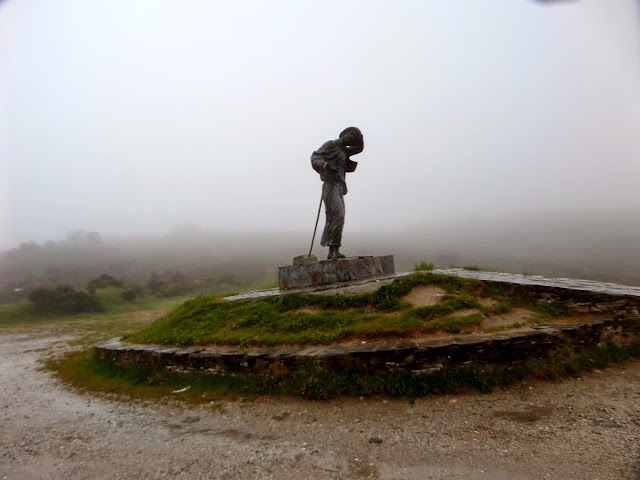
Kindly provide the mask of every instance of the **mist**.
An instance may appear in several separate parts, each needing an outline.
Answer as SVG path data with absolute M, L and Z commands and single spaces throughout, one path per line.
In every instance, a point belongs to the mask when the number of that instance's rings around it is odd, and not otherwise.
M 580 278 L 634 285 L 640 284 L 640 257 L 637 253 L 637 240 L 640 236 L 640 210 L 619 212 L 602 210 L 596 211 L 534 212 L 508 216 L 460 218 L 396 231 L 351 231 L 345 234 L 343 252 L 348 255 L 395 255 L 396 271 L 410 271 L 421 261 L 432 262 L 437 267 L 477 267 L 489 270 L 560 277 Z M 97 232 L 70 232 L 65 241 L 27 242 L 0 255 L 0 301 L 20 300 L 37 288 L 65 285 L 81 288 L 92 278 L 107 274 L 132 284 L 144 282 L 153 277 L 178 277 L 187 284 L 206 282 L 214 285 L 223 280 L 240 290 L 251 285 L 265 288 L 277 285 L 277 267 L 290 264 L 293 256 L 308 253 L 311 232 L 224 232 L 183 225 L 162 236 L 104 237 Z M 315 244 L 313 252 L 323 259 L 328 251 Z
M 152 9 L 144 2 L 5 0 L 0 6 L 0 250 L 5 250 L 0 265 L 7 286 L 27 281 L 24 272 L 40 280 L 51 266 L 86 265 L 86 274 L 60 278 L 74 283 L 103 270 L 135 276 L 166 267 L 187 270 L 228 265 L 267 272 L 308 251 L 322 185 L 309 163 L 310 153 L 350 124 L 360 127 L 366 140 L 357 171 L 349 175 L 343 250 L 348 255 L 395 254 L 397 269 L 407 269 L 422 259 L 444 266 L 469 263 L 511 271 L 637 282 L 640 194 L 636 184 L 640 174 L 640 37 L 638 5 L 634 0 L 555 2 L 500 0 L 483 1 L 330 2 L 155 2 Z M 72 248 L 71 232 L 98 232 L 99 244 L 84 247 L 85 257 Z M 25 255 L 30 245 L 40 254 Z

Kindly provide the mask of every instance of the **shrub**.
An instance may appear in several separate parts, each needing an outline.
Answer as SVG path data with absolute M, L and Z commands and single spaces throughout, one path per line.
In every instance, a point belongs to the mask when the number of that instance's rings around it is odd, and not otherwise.
M 129 301 L 133 301 L 136 297 L 136 292 L 132 289 L 131 289 L 124 291 L 122 294 L 122 298 L 125 300 Z
M 417 263 L 414 266 L 414 271 L 428 271 L 433 270 L 436 266 L 431 262 L 426 263 L 424 260 Z
M 63 313 L 67 314 L 100 311 L 104 310 L 96 296 L 83 291 L 76 292 L 72 287 L 64 286 L 58 286 L 54 289 L 39 289 L 35 290 L 29 295 L 29 299 L 33 304 L 35 308 L 38 312 L 49 313 Z
M 108 274 L 101 274 L 100 276 L 92 279 L 87 283 L 87 290 L 92 293 L 99 289 L 107 288 L 111 286 L 119 288 L 123 288 L 124 282 L 116 279 Z

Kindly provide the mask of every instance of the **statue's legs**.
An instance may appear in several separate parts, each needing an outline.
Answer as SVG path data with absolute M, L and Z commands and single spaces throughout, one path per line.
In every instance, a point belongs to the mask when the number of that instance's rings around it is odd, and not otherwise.
M 330 246 L 329 259 L 345 257 L 339 251 L 344 224 L 345 214 L 345 208 L 343 191 L 343 187 L 341 183 L 333 182 L 325 182 L 323 188 L 323 201 L 325 205 L 326 221 L 321 240 L 321 246 Z

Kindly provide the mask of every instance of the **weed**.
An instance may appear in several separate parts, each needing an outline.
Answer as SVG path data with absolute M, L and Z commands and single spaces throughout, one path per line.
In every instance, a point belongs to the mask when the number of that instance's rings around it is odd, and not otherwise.
M 414 265 L 414 270 L 415 272 L 422 271 L 429 271 L 434 270 L 435 266 L 432 262 L 428 262 L 428 263 L 423 260 Z
M 523 327 L 526 324 L 522 322 L 514 322 L 514 323 L 507 325 L 497 326 L 488 328 L 484 330 L 487 333 L 495 333 L 507 330 L 519 328 Z
M 548 302 L 541 302 L 535 303 L 532 307 L 534 310 L 545 315 L 553 317 L 564 316 L 569 316 L 573 314 L 573 310 L 564 303 L 556 300 L 553 300 Z
M 498 315 L 506 313 L 512 310 L 513 307 L 511 301 L 507 299 L 503 299 L 498 303 L 491 308 L 490 307 L 490 312 L 494 314 L 498 314 Z

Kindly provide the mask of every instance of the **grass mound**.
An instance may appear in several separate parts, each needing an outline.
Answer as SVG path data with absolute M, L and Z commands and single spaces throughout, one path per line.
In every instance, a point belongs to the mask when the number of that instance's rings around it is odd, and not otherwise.
M 411 274 L 369 293 L 320 295 L 292 293 L 274 297 L 226 302 L 215 296 L 199 296 L 184 303 L 143 330 L 125 337 L 126 341 L 179 346 L 214 344 L 249 346 L 284 344 L 324 344 L 353 337 L 378 338 L 389 336 L 406 336 L 440 330 L 456 334 L 468 326 L 481 324 L 485 314 L 500 313 L 520 305 L 537 306 L 529 299 L 518 294 L 512 288 L 491 286 L 477 280 L 425 272 Z M 412 289 L 421 285 L 437 285 L 447 292 L 436 305 L 416 307 L 402 300 Z M 495 306 L 483 306 L 475 298 L 490 296 L 498 300 Z M 566 309 L 554 308 L 540 314 L 549 315 L 559 312 L 566 313 Z M 467 315 L 452 315 L 464 309 L 475 309 Z

